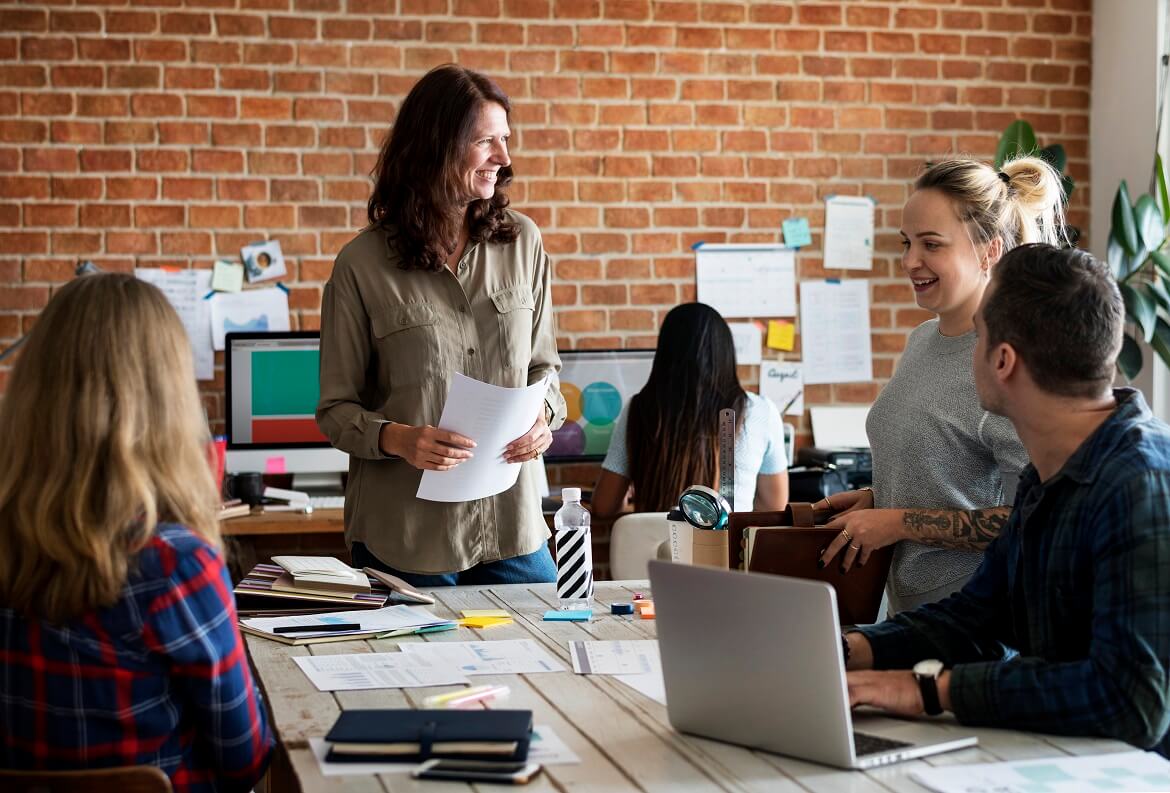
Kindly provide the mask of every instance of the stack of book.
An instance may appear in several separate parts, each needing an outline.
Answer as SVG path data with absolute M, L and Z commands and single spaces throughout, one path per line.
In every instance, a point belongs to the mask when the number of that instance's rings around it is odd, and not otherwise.
M 275 616 L 283 614 L 327 612 L 339 609 L 380 608 L 389 602 L 434 603 L 434 599 L 417 591 L 398 578 L 370 568 L 362 571 L 351 568 L 333 557 L 278 556 L 273 558 L 274 564 L 261 563 L 255 566 L 234 588 L 239 614 L 249 616 Z

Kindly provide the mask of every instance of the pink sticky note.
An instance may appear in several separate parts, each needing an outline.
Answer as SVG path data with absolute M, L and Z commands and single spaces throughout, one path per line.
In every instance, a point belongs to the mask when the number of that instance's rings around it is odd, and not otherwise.
M 264 473 L 271 474 L 282 474 L 286 473 L 286 462 L 284 456 L 271 456 L 266 459 Z

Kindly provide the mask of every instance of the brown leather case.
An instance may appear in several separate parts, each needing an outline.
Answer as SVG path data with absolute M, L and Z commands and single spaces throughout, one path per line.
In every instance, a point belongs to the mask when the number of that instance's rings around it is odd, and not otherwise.
M 744 551 L 748 526 L 765 527 L 756 532 L 749 571 L 824 581 L 835 588 L 841 625 L 866 624 L 876 621 L 893 553 L 893 545 L 874 551 L 863 568 L 855 566 L 843 575 L 840 571 L 841 553 L 823 569 L 818 568 L 817 561 L 821 552 L 840 531 L 816 525 L 832 516 L 829 510 L 815 510 L 809 503 L 793 503 L 784 511 L 770 512 L 733 513 L 729 520 L 729 566 L 733 569 L 744 569 Z

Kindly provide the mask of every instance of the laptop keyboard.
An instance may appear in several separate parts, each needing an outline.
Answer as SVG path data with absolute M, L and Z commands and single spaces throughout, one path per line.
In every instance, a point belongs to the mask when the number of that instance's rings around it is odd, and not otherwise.
M 853 733 L 856 755 L 860 757 L 867 755 L 888 752 L 913 746 L 911 743 L 889 739 L 857 732 Z

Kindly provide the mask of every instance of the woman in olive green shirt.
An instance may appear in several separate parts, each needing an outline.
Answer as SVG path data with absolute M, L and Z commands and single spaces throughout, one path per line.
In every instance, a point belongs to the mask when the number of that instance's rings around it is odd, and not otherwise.
M 549 262 L 534 222 L 510 209 L 503 189 L 511 180 L 507 96 L 484 75 L 448 64 L 426 74 L 405 99 L 379 159 L 369 210 L 370 226 L 341 250 L 323 296 L 318 424 L 335 446 L 351 455 L 345 510 L 346 537 L 356 566 L 378 566 L 421 586 L 555 581 L 537 482 L 538 457 L 551 444 L 551 430 L 564 422 L 565 406 L 556 376 L 560 369 L 551 310 Z M 506 447 L 505 460 L 523 464 L 516 486 L 490 498 L 448 504 L 416 498 L 422 470 L 449 470 L 476 453 L 471 439 L 436 428 L 454 371 L 499 386 L 522 387 L 550 377 L 545 404 L 529 432 Z

